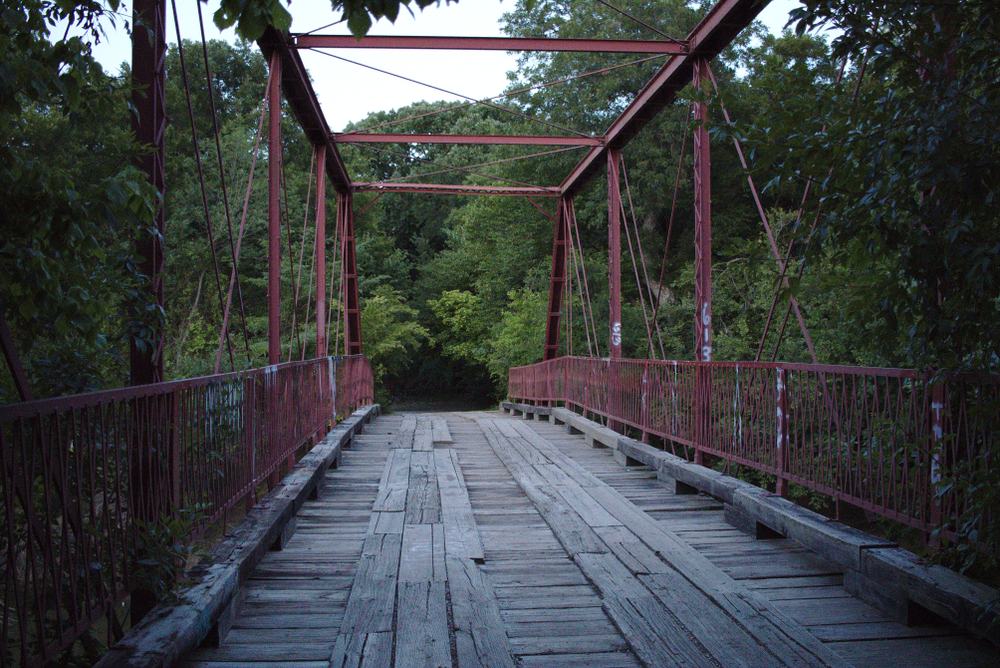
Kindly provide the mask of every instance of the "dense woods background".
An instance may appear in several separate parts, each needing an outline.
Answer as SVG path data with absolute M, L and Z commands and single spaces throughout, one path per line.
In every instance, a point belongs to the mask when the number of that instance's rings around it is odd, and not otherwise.
M 713 130 L 714 359 L 753 359 L 776 291 L 779 317 L 793 292 L 801 305 L 820 363 L 998 372 L 1000 343 L 1000 217 L 998 213 L 1000 125 L 1000 12 L 992 0 L 966 0 L 951 6 L 927 0 L 807 0 L 781 36 L 755 25 L 713 63 L 720 93 L 708 93 Z M 129 161 L 138 150 L 130 135 L 129 71 L 107 74 L 90 56 L 90 44 L 119 8 L 117 0 L 19 0 L 0 11 L 0 303 L 38 398 L 125 385 L 128 336 L 164 327 L 168 379 L 212 373 L 223 312 L 206 228 L 211 219 L 223 292 L 232 264 L 202 45 L 183 43 L 191 108 L 206 180 L 209 217 L 205 217 L 178 44 L 171 45 L 167 62 L 166 308 L 162 313 L 143 299 L 133 239 L 150 224 L 154 195 Z M 364 346 L 376 370 L 379 401 L 459 395 L 486 403 L 504 395 L 508 367 L 540 360 L 553 232 L 551 222 L 525 200 L 387 194 L 356 219 Z M 623 257 L 625 357 L 648 358 L 639 292 L 656 295 L 666 359 L 693 357 L 693 223 L 689 128 L 688 104 L 703 93 L 690 91 L 648 125 L 625 151 L 625 165 L 649 282 Z M 602 133 L 663 62 L 657 58 L 622 67 L 629 55 L 525 54 L 509 77 L 512 96 L 491 107 L 429 101 L 360 118 L 355 127 L 408 132 L 539 134 L 556 131 L 538 121 L 589 133 Z M 249 203 L 240 261 L 248 354 L 243 347 L 243 323 L 236 313 L 229 319 L 234 356 L 223 355 L 223 371 L 261 366 L 266 351 L 266 151 L 254 149 L 268 71 L 254 43 L 211 42 L 207 48 L 232 224 L 238 226 L 244 195 Z M 556 186 L 581 156 L 578 149 L 517 161 L 532 149 L 511 146 L 383 145 L 379 149 L 343 147 L 344 160 L 357 181 L 415 178 L 448 165 L 491 163 L 478 171 L 512 181 Z M 282 256 L 283 333 L 287 357 L 313 357 L 315 332 L 307 317 L 307 278 L 296 300 L 299 258 L 308 277 L 314 222 L 308 207 L 311 149 L 287 114 L 283 130 L 287 228 Z M 504 18 L 504 33 L 520 37 L 657 38 L 648 29 L 599 4 L 577 0 L 520 0 Z M 600 336 L 607 332 L 607 184 L 599 177 L 576 200 L 590 291 Z M 630 12 L 669 36 L 685 36 L 712 3 L 680 0 L 624 2 Z M 742 138 L 780 249 L 794 246 L 785 289 L 731 141 Z M 284 11 L 277 2 L 227 3 L 220 22 L 235 22 L 248 38 Z M 811 361 L 793 318 L 785 338 L 767 337 L 764 359 Z M 348 0 L 345 4 L 357 30 L 391 4 Z M 88 31 L 83 39 L 52 34 L 55 19 L 66 18 Z M 429 177 L 436 182 L 485 184 L 482 176 L 455 171 Z M 587 342 L 581 325 L 562 349 L 586 355 Z M 0 402 L 17 400 L 7 371 L 0 375 Z M 977 508 L 988 508 L 998 492 L 986 480 Z M 333 258 L 333 197 L 329 198 L 327 252 Z M 680 187 L 671 229 L 674 183 L 680 162 Z M 800 214 L 801 195 L 808 181 L 813 194 Z M 355 209 L 366 209 L 373 196 L 360 194 Z M 670 231 L 663 282 L 658 278 Z M 255 180 L 245 190 L 256 153 Z
M 780 287 L 778 272 L 730 138 L 744 138 L 781 249 L 796 240 L 789 272 L 821 363 L 995 370 L 997 217 L 994 210 L 997 125 L 984 122 L 997 113 L 988 36 L 996 12 L 980 2 L 916 29 L 906 23 L 919 3 L 867 3 L 849 12 L 838 2 L 811 2 L 801 27 L 833 16 L 842 30 L 833 47 L 815 33 L 771 35 L 758 23 L 713 64 L 721 92 L 710 96 L 713 118 L 713 233 L 715 359 L 744 360 L 755 356 L 772 297 Z M 3 210 L 2 287 L 8 317 L 38 396 L 123 385 L 125 336 L 158 315 L 136 302 L 138 281 L 130 238 L 148 219 L 150 194 L 129 164 L 128 68 L 109 76 L 90 58 L 87 40 L 47 41 L 46 17 L 59 13 L 47 0 L 26 0 L 23 14 L 4 12 L 5 28 L 31 35 L 32 50 L 13 46 L 11 68 L 26 80 L 4 90 Z M 489 401 L 504 393 L 508 367 L 539 360 L 553 225 L 527 202 L 509 198 L 388 195 L 357 218 L 364 344 L 379 373 L 382 400 L 456 392 Z M 647 357 L 639 289 L 657 296 L 667 358 L 692 357 L 693 226 L 690 142 L 682 155 L 691 92 L 656 118 L 625 152 L 626 174 L 644 248 L 649 285 L 638 285 L 628 254 L 623 261 L 626 357 Z M 663 62 L 653 59 L 553 86 L 539 85 L 624 63 L 629 55 L 522 54 L 508 90 L 527 90 L 497 103 L 522 117 L 491 107 L 429 101 L 372 114 L 355 125 L 403 132 L 546 133 L 556 126 L 601 133 Z M 165 314 L 167 376 L 188 377 L 212 372 L 222 318 L 177 44 L 168 51 Z M 266 66 L 254 44 L 213 42 L 207 46 L 233 225 L 238 226 L 267 78 Z M 516 182 L 557 185 L 581 155 L 577 149 L 528 160 L 511 160 L 538 149 L 439 145 L 343 148 L 348 168 L 357 180 L 408 179 L 452 165 L 494 163 L 479 171 Z M 283 262 L 284 336 L 291 358 L 313 355 L 305 281 L 296 300 L 295 277 L 308 275 L 314 222 L 306 209 L 311 153 L 293 120 L 286 117 L 283 130 L 287 226 Z M 240 262 L 250 356 L 242 352 L 242 324 L 234 311 L 231 336 L 236 354 L 223 368 L 260 366 L 265 352 L 265 153 L 259 150 Z M 571 0 L 518 4 L 504 19 L 509 36 L 652 38 L 650 30 L 604 7 Z M 187 76 L 224 290 L 232 264 L 201 45 L 185 43 Z M 576 201 L 599 333 L 607 332 L 606 186 L 600 177 Z M 629 9 L 667 35 L 686 35 L 706 9 L 680 0 L 659 0 Z M 794 320 L 780 345 L 771 333 L 765 357 L 776 344 L 778 360 L 809 361 Z M 658 279 L 671 213 L 677 161 L 684 161 L 663 284 Z M 459 171 L 429 177 L 432 181 L 482 183 L 484 178 Z M 808 177 L 815 195 L 802 215 L 797 212 Z M 35 65 L 47 58 L 62 64 L 48 79 Z M 587 350 L 582 326 L 570 344 L 576 353 Z M 372 196 L 358 195 L 355 210 L 365 209 Z M 734 124 L 727 127 L 720 110 L 724 104 Z M 11 386 L 5 377 L 2 398 L 11 400 Z M 790 290 L 780 290 L 779 315 Z

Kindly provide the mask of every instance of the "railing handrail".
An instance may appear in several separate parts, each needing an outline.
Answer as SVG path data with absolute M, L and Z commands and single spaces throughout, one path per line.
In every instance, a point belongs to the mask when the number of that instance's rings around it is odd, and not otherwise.
M 353 358 L 363 358 L 365 355 L 347 356 L 340 355 L 314 359 L 288 362 L 250 369 L 135 386 L 109 389 L 0 405 L 0 422 L 18 418 L 32 417 L 54 410 L 94 407 L 116 401 L 122 401 L 153 396 L 182 389 L 207 386 L 216 383 L 262 375 L 277 369 L 284 369 L 310 365 L 320 360 L 332 360 L 337 361 Z

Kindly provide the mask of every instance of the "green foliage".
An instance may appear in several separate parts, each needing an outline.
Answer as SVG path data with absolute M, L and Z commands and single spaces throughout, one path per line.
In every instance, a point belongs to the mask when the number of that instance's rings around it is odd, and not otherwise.
M 479 298 L 471 292 L 455 290 L 444 291 L 439 300 L 430 300 L 428 303 L 435 315 L 440 320 L 438 342 L 444 355 L 459 361 L 474 365 L 484 363 L 487 356 L 487 324 L 481 313 L 481 304 Z
M 134 150 L 128 130 L 124 85 L 106 76 L 91 56 L 89 43 L 78 37 L 52 43 L 49 32 L 55 20 L 65 19 L 87 31 L 91 40 L 101 35 L 101 21 L 113 21 L 118 2 L 55 3 L 44 0 L 28 0 L 0 11 L 0 134 L 5 140 L 0 149 L 0 232 L 0 291 L 5 297 L 4 309 L 37 396 L 97 389 L 109 383 L 121 384 L 121 357 L 116 357 L 117 339 L 130 332 L 149 342 L 154 325 L 163 317 L 158 308 L 148 308 L 141 296 L 143 281 L 134 251 L 134 240 L 151 226 L 154 194 L 141 173 L 129 164 Z
M 760 163 L 778 166 L 781 179 L 802 181 L 804 174 L 826 179 L 815 183 L 823 206 L 807 262 L 833 251 L 838 264 L 861 269 L 873 261 L 887 267 L 876 286 L 882 312 L 875 341 L 887 355 L 903 344 L 901 363 L 908 366 L 996 371 L 1000 341 L 992 324 L 1000 318 L 1000 220 L 996 206 L 1000 177 L 1000 91 L 995 82 L 1000 63 L 997 41 L 1000 13 L 996 3 L 985 0 L 962 2 L 960 10 L 926 0 L 904 2 L 811 0 L 794 13 L 799 31 L 830 24 L 842 31 L 832 44 L 833 55 L 868 64 L 855 100 L 856 72 L 839 84 L 802 90 L 799 95 L 811 98 L 814 111 L 805 118 L 781 118 L 788 138 L 776 141 L 777 128 L 756 128 Z M 804 239 L 809 233 L 807 214 L 799 232 Z
M 495 381 L 505 392 L 509 368 L 533 363 L 541 361 L 542 351 L 539 343 L 544 338 L 547 294 L 525 288 L 509 292 L 509 304 L 503 311 L 500 321 L 493 328 L 493 352 L 489 359 L 487 366 Z
M 135 520 L 136 528 L 134 585 L 139 589 L 151 592 L 158 601 L 176 601 L 179 588 L 183 583 L 183 576 L 194 560 L 202 556 L 205 550 L 191 539 L 203 524 L 206 518 L 201 507 L 179 509 L 176 513 L 147 521 Z
M 214 20 L 219 29 L 225 29 L 235 25 L 238 33 L 246 39 L 258 39 L 269 25 L 279 30 L 288 31 L 292 18 L 279 0 L 222 0 L 220 8 L 214 13 Z M 394 23 L 402 7 L 412 12 L 411 5 L 421 9 L 432 4 L 440 4 L 441 0 L 376 0 L 331 0 L 331 9 L 342 11 L 342 18 L 356 37 L 361 38 L 368 32 L 374 21 L 384 17 Z M 445 0 L 448 5 L 459 0 Z
M 403 296 L 398 292 L 387 286 L 382 286 L 376 289 L 375 293 L 364 300 L 361 313 L 361 329 L 364 339 L 364 350 L 371 363 L 376 384 L 398 378 L 402 376 L 410 356 L 428 335 L 428 331 L 413 319 L 417 312 L 407 304 Z

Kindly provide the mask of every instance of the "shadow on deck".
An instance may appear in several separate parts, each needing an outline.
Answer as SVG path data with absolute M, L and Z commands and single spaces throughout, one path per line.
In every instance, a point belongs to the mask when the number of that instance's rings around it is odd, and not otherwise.
M 393 414 L 376 419 L 343 455 L 342 466 L 327 473 L 324 496 L 299 510 L 296 533 L 281 551 L 268 554 L 247 584 L 242 608 L 222 646 L 195 650 L 181 663 L 188 668 L 394 666 L 523 667 L 744 666 L 998 666 L 996 648 L 951 626 L 906 627 L 843 591 L 843 569 L 787 539 L 755 540 L 724 522 L 722 504 L 705 495 L 672 495 L 648 467 L 621 467 L 607 450 L 598 450 L 552 423 L 523 421 L 487 413 Z

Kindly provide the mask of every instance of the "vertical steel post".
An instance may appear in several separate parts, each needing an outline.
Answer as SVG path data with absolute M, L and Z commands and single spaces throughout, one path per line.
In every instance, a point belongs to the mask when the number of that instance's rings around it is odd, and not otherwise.
M 134 160 L 134 164 L 145 173 L 147 180 L 158 192 L 152 231 L 142 232 L 136 242 L 137 252 L 142 259 L 141 270 L 148 280 L 146 289 L 155 304 L 162 309 L 164 301 L 162 276 L 163 264 L 162 238 L 165 230 L 163 205 L 164 187 L 164 134 L 166 125 L 165 102 L 165 63 L 166 53 L 165 30 L 165 0 L 136 0 L 133 7 L 132 68 L 132 88 L 131 99 L 135 112 L 131 120 L 136 141 L 141 147 L 141 152 Z M 133 386 L 160 382 L 164 379 L 162 351 L 163 333 L 158 324 L 153 331 L 151 341 L 139 341 L 135 336 L 130 339 L 130 381 Z
M 268 348 L 268 364 L 275 365 L 280 362 L 280 347 L 281 287 L 280 264 L 281 259 L 280 234 L 281 161 L 282 151 L 281 124 L 281 64 L 280 57 L 276 50 L 271 59 L 271 86 L 268 92 L 269 127 L 268 148 Z
M 156 191 L 155 211 L 152 229 L 139 232 L 135 247 L 141 260 L 140 268 L 147 281 L 145 288 L 151 301 L 162 309 L 164 303 L 162 278 L 163 262 L 162 240 L 165 230 L 163 205 L 164 189 L 164 136 L 166 124 L 165 103 L 165 61 L 166 55 L 165 26 L 166 0 L 136 0 L 133 5 L 132 60 L 132 86 L 131 99 L 134 109 L 132 124 L 135 140 L 142 150 L 133 161 Z M 129 493 L 135 519 L 149 521 L 155 518 L 157 510 L 149 500 L 158 496 L 156 488 L 159 471 L 154 460 L 158 455 L 151 434 L 141 426 L 151 411 L 151 399 L 137 400 L 132 407 L 132 428 L 129 437 Z M 162 324 L 158 321 L 143 341 L 134 335 L 130 339 L 130 385 L 152 384 L 164 381 L 162 347 L 163 341 Z M 133 625 L 138 623 L 156 603 L 156 594 L 148 587 L 140 587 L 131 594 L 130 614 Z M 147 558 L 147 554 L 140 552 L 136 559 Z
M 619 167 L 621 153 L 619 149 L 608 150 L 608 231 L 610 311 L 609 315 L 610 341 L 610 358 L 616 359 L 622 356 L 621 296 L 621 251 L 620 244 L 621 222 L 620 218 L 621 202 Z
M 707 103 L 704 99 L 695 105 L 695 118 L 697 125 L 693 133 L 694 165 L 695 257 L 695 360 L 701 362 L 710 362 L 712 358 L 712 309 L 711 300 L 712 278 L 711 253 L 711 169 Z M 698 365 L 695 370 L 695 464 L 704 464 L 704 456 L 702 448 L 710 446 L 711 429 L 712 373 L 708 365 Z M 707 59 L 697 59 L 693 69 L 693 86 L 702 91 L 704 95 L 708 94 L 710 83 Z
M 696 308 L 695 357 L 697 361 L 712 361 L 712 283 L 711 244 L 711 167 L 708 125 L 708 104 L 703 100 L 695 104 L 695 118 L 697 126 L 693 133 L 694 155 L 695 263 L 695 302 Z M 693 85 L 707 95 L 710 85 L 707 60 L 699 59 L 695 64 Z
M 316 297 L 316 358 L 324 357 L 328 355 L 326 324 L 326 253 L 325 249 L 326 241 L 326 147 L 324 143 L 316 147 L 316 241 L 315 245 Z
M 565 198 L 559 198 L 554 237 L 550 281 L 550 289 L 548 307 L 543 360 L 555 359 L 559 354 L 559 328 L 567 280 L 568 232 L 568 215 L 566 215 L 566 202 Z
M 621 153 L 619 149 L 608 150 L 608 200 L 609 214 L 608 218 L 609 260 L 609 352 L 610 360 L 608 370 L 606 389 L 607 393 L 607 411 L 610 416 L 621 416 L 621 399 L 623 391 L 619 379 L 619 363 L 622 353 L 621 296 L 621 249 L 620 245 L 621 225 L 620 161 Z M 622 430 L 622 423 L 610 418 L 606 426 L 617 431 Z
M 360 312 L 356 260 L 353 217 L 353 198 L 350 192 L 338 196 L 338 210 L 342 216 L 342 255 L 343 295 L 345 326 L 345 355 L 362 355 L 362 344 L 360 326 Z

